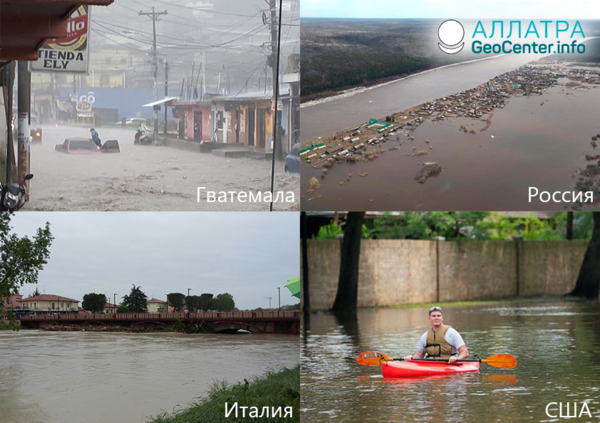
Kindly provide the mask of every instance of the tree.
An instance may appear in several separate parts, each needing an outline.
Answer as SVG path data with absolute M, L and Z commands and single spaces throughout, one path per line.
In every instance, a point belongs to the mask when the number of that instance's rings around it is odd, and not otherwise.
M 121 305 L 117 307 L 117 313 L 128 313 L 130 311 L 128 306 L 124 305 Z
M 41 295 L 38 289 L 38 287 L 36 287 L 32 294 L 29 295 L 28 298 L 35 297 Z
M 127 306 L 131 312 L 147 312 L 147 297 L 145 293 L 141 291 L 140 286 L 136 287 L 134 284 L 129 295 L 125 295 L 123 298 L 122 304 Z
M 361 237 L 361 230 L 365 212 L 349 212 L 347 217 L 341 251 L 341 260 L 337 294 L 331 311 L 335 313 L 356 313 L 357 304 L 358 282 L 358 272 Z
M 200 295 L 199 305 L 199 309 L 206 311 L 213 308 L 213 294 L 208 293 L 204 293 Z
M 213 308 L 220 311 L 229 311 L 235 309 L 235 303 L 232 295 L 226 292 L 227 293 L 220 294 L 215 297 L 213 301 Z
M 185 299 L 185 295 L 181 293 L 171 293 L 167 295 L 168 304 L 174 309 L 174 310 L 178 312 L 182 310 L 184 306 Z
M 2 212 L 0 216 L 0 298 L 5 298 L 9 296 L 18 294 L 19 288 L 25 284 L 36 284 L 39 273 L 47 262 L 50 255 L 50 247 L 54 238 L 50 231 L 50 224 L 47 222 L 44 228 L 38 228 L 35 236 L 31 238 L 25 236 L 21 237 L 11 232 L 10 224 L 11 214 Z M 2 314 L 4 301 L 0 301 L 0 312 Z
M 96 312 L 100 312 L 104 310 L 105 306 L 108 301 L 106 296 L 107 295 L 103 294 L 90 293 L 83 296 L 82 308 L 89 311 Z
M 191 295 L 191 296 L 186 297 L 186 305 L 189 311 L 194 311 L 199 309 L 200 301 L 200 296 L 195 295 Z
M 594 224 L 591 238 L 580 269 L 575 288 L 569 295 L 581 297 L 598 301 L 600 286 L 600 212 L 593 212 L 593 216 Z

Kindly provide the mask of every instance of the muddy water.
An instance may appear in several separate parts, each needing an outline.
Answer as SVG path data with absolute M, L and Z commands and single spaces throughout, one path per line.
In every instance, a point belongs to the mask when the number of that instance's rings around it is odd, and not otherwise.
M 43 145 L 31 145 L 31 170 L 35 176 L 31 183 L 31 202 L 26 206 L 28 210 L 61 211 L 122 211 L 139 210 L 143 211 L 246 210 L 269 210 L 269 204 L 241 202 L 227 203 L 208 203 L 204 196 L 201 202 L 197 203 L 197 187 L 202 186 L 214 191 L 268 191 L 270 187 L 271 162 L 267 160 L 256 160 L 244 158 L 228 159 L 212 155 L 185 151 L 167 147 L 137 146 L 133 144 L 135 131 L 110 128 L 98 128 L 101 140 L 118 139 L 121 147 L 121 154 L 71 155 L 54 152 L 54 147 L 68 137 L 89 137 L 89 128 L 62 126 L 58 128 L 47 126 L 43 128 Z M 284 163 L 276 162 L 275 190 L 295 192 L 295 197 L 298 202 L 299 175 L 283 173 Z M 281 202 L 273 206 L 279 210 L 288 210 L 293 204 Z
M 4 423 L 52 423 L 77 422 L 96 423 L 113 422 L 126 423 L 145 422 L 147 416 L 184 407 L 207 392 L 213 380 L 225 380 L 232 383 L 263 374 L 268 369 L 294 366 L 299 361 L 298 336 L 278 335 L 206 335 L 49 332 L 23 330 L 17 333 L 0 331 L 0 420 Z
M 377 350 L 395 357 L 413 354 L 420 336 L 427 328 L 427 309 L 362 310 L 355 319 L 341 319 L 328 315 L 311 315 L 302 344 L 301 405 L 302 421 L 386 422 L 559 421 L 545 416 L 546 405 L 551 402 L 570 402 L 570 414 L 573 415 L 573 401 L 578 402 L 578 414 L 585 400 L 593 417 L 572 421 L 591 421 L 600 418 L 600 361 L 597 353 L 600 346 L 600 310 L 597 305 L 579 305 L 563 303 L 533 303 L 518 305 L 508 304 L 500 305 L 443 308 L 445 323 L 454 326 L 462 335 L 470 352 L 483 358 L 496 353 L 511 353 L 518 359 L 517 369 L 503 370 L 482 364 L 481 371 L 477 373 L 420 379 L 383 379 L 379 367 L 360 367 L 355 360 L 359 353 L 369 350 Z
M 414 140 L 401 136 L 399 141 L 395 138 L 377 148 L 399 147 L 398 150 L 386 152 L 372 162 L 336 164 L 324 179 L 320 180 L 321 170 L 304 165 L 302 169 L 302 209 L 395 210 L 532 210 L 555 210 L 563 208 L 555 203 L 544 203 L 537 199 L 528 202 L 528 187 L 537 187 L 541 191 L 572 191 L 575 185 L 574 173 L 587 165 L 585 154 L 600 154 L 600 148 L 593 148 L 590 143 L 593 135 L 600 133 L 598 106 L 600 102 L 600 86 L 586 91 L 568 89 L 563 85 L 569 80 L 561 79 L 558 85 L 546 91 L 543 95 L 511 98 L 504 109 L 495 110 L 490 127 L 481 133 L 485 125 L 484 121 L 462 118 L 446 121 L 424 123 L 413 132 Z M 428 179 L 423 185 L 414 180 L 424 162 L 438 162 L 443 169 L 441 175 Z M 307 193 L 309 179 L 313 176 L 319 178 L 322 188 L 314 193 Z M 471 135 L 459 131 L 461 124 L 476 132 Z M 429 152 L 424 156 L 408 157 L 423 148 Z M 339 185 L 351 175 L 350 182 Z
M 442 68 L 427 72 L 349 96 L 301 108 L 302 131 L 300 139 L 305 140 L 315 138 L 319 136 L 324 137 L 338 131 L 357 126 L 367 121 L 371 118 L 378 118 L 445 96 L 475 87 L 505 72 L 513 70 L 526 63 L 540 57 L 533 55 L 506 55 L 490 59 Z

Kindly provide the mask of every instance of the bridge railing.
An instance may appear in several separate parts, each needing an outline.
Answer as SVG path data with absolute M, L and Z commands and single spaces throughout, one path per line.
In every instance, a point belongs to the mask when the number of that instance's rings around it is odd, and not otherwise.
M 175 320 L 180 319 L 184 320 L 188 319 L 201 320 L 299 320 L 299 311 L 235 311 L 233 312 L 200 312 L 152 313 L 128 313 L 106 314 L 102 313 L 82 314 L 64 314 L 25 316 L 18 317 L 18 319 L 25 321 L 53 321 L 57 320 L 64 321 L 109 320 Z

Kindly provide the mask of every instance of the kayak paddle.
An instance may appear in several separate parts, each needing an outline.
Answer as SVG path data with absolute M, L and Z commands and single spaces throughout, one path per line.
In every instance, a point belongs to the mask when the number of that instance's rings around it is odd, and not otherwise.
M 465 359 L 455 361 L 457 362 L 476 362 L 485 363 L 491 366 L 500 368 L 509 369 L 515 368 L 517 365 L 516 359 L 511 354 L 495 354 L 486 359 Z M 374 351 L 368 351 L 360 354 L 357 359 L 358 364 L 369 366 L 373 366 L 380 365 L 382 361 L 404 361 L 404 358 L 392 358 L 387 356 L 382 353 Z M 439 361 L 446 362 L 449 360 L 441 359 L 413 359 L 410 361 Z

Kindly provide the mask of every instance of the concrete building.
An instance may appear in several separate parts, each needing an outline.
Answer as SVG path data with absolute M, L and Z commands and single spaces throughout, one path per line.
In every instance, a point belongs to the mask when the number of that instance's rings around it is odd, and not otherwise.
M 21 295 L 11 295 L 11 296 L 3 298 L 3 307 L 4 311 L 11 310 L 19 310 L 21 307 L 21 301 L 23 296 Z
M 69 313 L 78 311 L 78 305 L 79 301 L 62 296 L 52 295 L 41 295 L 33 297 L 27 298 L 20 301 L 23 310 L 27 310 L 35 313 L 36 314 L 61 313 Z
M 147 309 L 149 313 L 155 313 L 166 312 L 167 310 L 167 301 L 157 299 L 153 298 L 153 299 L 147 301 Z
M 106 303 L 104 307 L 103 312 L 108 314 L 112 314 L 116 313 L 116 309 L 118 308 L 118 305 L 113 304 L 109 303 Z

